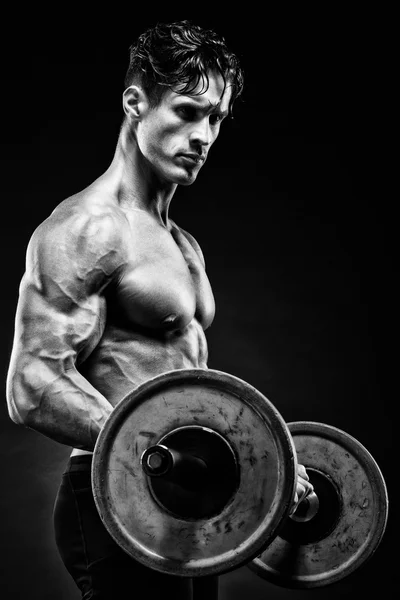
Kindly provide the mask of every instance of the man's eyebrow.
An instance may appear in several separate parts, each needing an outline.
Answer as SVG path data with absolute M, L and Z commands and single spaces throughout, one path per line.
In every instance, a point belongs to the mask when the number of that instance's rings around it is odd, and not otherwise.
M 180 101 L 187 102 L 187 101 L 192 102 L 197 105 L 198 109 L 203 110 L 209 113 L 214 112 L 212 113 L 217 114 L 224 119 L 229 113 L 229 109 L 221 110 L 221 101 L 214 103 L 207 99 L 208 105 L 204 103 L 201 94 L 194 96 L 181 94 L 180 97 Z
M 206 104 L 204 104 L 202 97 L 201 99 L 201 94 L 194 96 L 181 94 L 183 95 L 179 95 L 181 101 L 188 101 L 186 100 L 192 101 L 197 104 L 202 106 L 200 107 L 202 108 L 206 108 L 209 110 L 217 111 L 222 113 L 223 114 L 227 113 L 228 111 L 220 111 L 221 101 L 219 101 L 216 103 L 211 102 L 208 98 L 207 101 L 209 105 L 209 107 L 208 108 Z M 179 98 L 178 101 L 179 103 Z
M 214 104 L 209 100 L 208 100 L 210 107 L 209 111 L 210 110 L 219 114 L 222 116 L 226 116 L 227 115 L 229 111 L 227 109 L 225 110 L 221 110 L 221 101 L 220 101 L 215 104 Z

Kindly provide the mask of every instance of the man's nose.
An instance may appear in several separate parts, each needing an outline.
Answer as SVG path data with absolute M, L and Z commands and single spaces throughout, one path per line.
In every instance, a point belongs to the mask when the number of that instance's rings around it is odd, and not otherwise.
M 208 118 L 206 118 L 196 123 L 191 135 L 191 141 L 194 146 L 200 146 L 201 148 L 206 147 L 210 145 L 212 141 L 212 135 L 210 126 Z

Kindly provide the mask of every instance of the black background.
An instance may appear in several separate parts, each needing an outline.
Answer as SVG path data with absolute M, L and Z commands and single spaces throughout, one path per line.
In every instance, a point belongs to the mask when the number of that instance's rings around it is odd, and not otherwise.
M 246 75 L 245 93 L 232 122 L 226 123 L 196 184 L 177 190 L 170 216 L 196 237 L 203 249 L 217 304 L 216 320 L 207 333 L 210 349 L 209 366 L 234 374 L 260 389 L 276 406 L 286 421 L 311 420 L 329 423 L 350 433 L 368 448 L 384 473 L 390 496 L 394 485 L 394 389 L 393 384 L 394 272 L 392 264 L 393 201 L 385 190 L 387 145 L 381 139 L 386 107 L 382 103 L 382 26 L 375 16 L 321 9 L 306 14 L 305 9 L 240 13 L 232 6 L 223 19 L 207 12 L 163 11 L 111 7 L 102 15 L 100 4 L 91 16 L 72 11 L 28 15 L 17 11 L 3 22 L 2 117 L 2 215 L 1 222 L 3 343 L 1 347 L 2 381 L 6 379 L 19 281 L 23 273 L 26 245 L 34 229 L 62 199 L 86 186 L 110 165 L 122 117 L 121 97 L 130 44 L 143 29 L 157 21 L 190 18 L 221 33 L 241 59 Z M 0 410 L 2 485 L 0 500 L 0 598 L 5 599 L 75 600 L 79 597 L 56 552 L 52 536 L 51 514 L 57 486 L 70 450 L 38 434 L 12 424 L 3 401 Z M 309 591 L 287 591 L 263 581 L 245 567 L 221 577 L 221 600 L 279 598 L 355 598 L 369 591 L 381 594 L 391 588 L 393 521 L 391 513 L 384 539 L 370 562 L 347 579 L 331 587 Z

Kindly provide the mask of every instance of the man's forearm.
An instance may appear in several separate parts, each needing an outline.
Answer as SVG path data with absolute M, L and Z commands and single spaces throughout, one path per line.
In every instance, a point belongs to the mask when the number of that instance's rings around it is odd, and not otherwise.
M 35 378 L 27 375 L 27 371 L 18 373 L 9 378 L 7 393 L 11 417 L 14 421 L 33 429 L 58 442 L 69 446 L 92 451 L 100 431 L 105 421 L 114 407 L 75 369 L 69 369 L 61 374 L 39 378 L 37 374 Z

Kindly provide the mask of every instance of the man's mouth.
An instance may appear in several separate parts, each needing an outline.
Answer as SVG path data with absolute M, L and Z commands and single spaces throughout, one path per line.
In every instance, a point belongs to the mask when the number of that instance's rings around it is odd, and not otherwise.
M 202 164 L 205 160 L 205 156 L 194 153 L 181 153 L 177 156 L 179 156 L 183 158 L 189 162 L 193 164 L 197 164 L 198 165 Z

